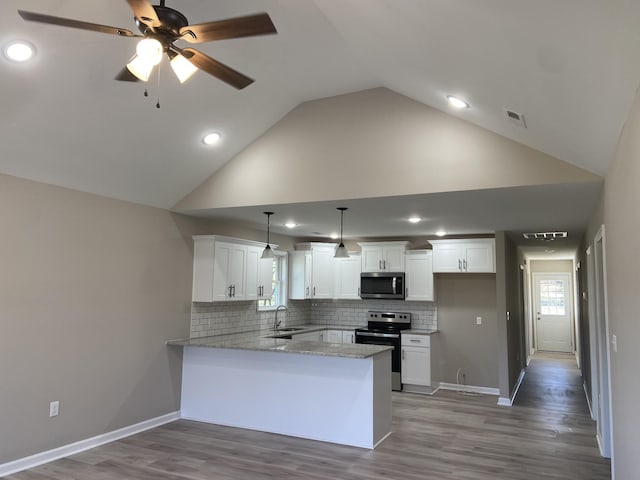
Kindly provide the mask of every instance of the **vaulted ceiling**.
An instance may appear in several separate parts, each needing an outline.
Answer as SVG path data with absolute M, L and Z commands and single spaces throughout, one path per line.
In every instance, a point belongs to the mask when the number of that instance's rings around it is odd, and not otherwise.
M 37 47 L 33 61 L 20 65 L 0 57 L 0 173 L 6 174 L 169 209 L 302 102 L 381 86 L 599 175 L 606 171 L 640 79 L 640 3 L 627 0 L 514 1 L 510 0 L 252 0 L 167 0 L 167 6 L 180 10 L 193 23 L 268 11 L 278 31 L 278 35 L 211 42 L 199 46 L 204 52 L 257 80 L 240 92 L 201 72 L 181 86 L 165 65 L 148 85 L 149 97 L 143 97 L 144 85 L 112 80 L 135 51 L 135 40 L 85 31 L 25 22 L 17 14 L 17 8 L 136 30 L 126 1 L 46 0 L 3 0 L 0 4 L 0 45 L 23 38 Z M 446 102 L 447 93 L 465 98 L 472 108 L 453 111 Z M 223 135 L 217 146 L 205 146 L 200 138 L 212 129 Z M 505 108 L 525 115 L 526 129 L 507 120 Z

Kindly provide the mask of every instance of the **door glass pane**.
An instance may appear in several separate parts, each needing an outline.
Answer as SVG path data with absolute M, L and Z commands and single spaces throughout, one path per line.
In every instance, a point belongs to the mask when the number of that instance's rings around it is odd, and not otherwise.
M 565 299 L 564 282 L 561 280 L 540 280 L 540 302 L 541 314 L 546 315 L 550 315 L 565 316 Z

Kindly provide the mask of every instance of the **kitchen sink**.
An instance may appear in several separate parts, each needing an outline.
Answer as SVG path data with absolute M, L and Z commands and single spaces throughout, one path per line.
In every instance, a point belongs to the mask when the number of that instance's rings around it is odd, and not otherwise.
M 281 328 L 278 328 L 273 331 L 280 333 L 294 332 L 298 331 L 305 330 L 305 328 L 295 327 L 285 327 Z

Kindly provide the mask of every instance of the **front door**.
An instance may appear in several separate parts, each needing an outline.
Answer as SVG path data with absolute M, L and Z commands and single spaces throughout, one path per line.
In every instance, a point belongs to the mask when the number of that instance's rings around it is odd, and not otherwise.
M 535 304 L 537 349 L 542 351 L 563 352 L 572 353 L 573 349 L 572 318 L 570 277 L 568 273 L 551 274 L 543 273 L 534 273 Z

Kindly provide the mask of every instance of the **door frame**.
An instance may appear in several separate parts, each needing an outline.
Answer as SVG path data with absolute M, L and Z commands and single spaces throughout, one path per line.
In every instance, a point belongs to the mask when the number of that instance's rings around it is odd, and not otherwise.
M 601 455 L 612 460 L 612 473 L 613 471 L 613 441 L 612 418 L 611 383 L 611 355 L 609 341 L 610 336 L 608 314 L 608 303 L 606 283 L 606 259 L 605 226 L 601 225 L 594 237 L 593 247 L 594 253 L 594 281 L 595 331 L 589 334 L 595 336 L 597 363 L 598 367 L 594 373 L 597 377 L 595 381 L 597 386 L 598 404 L 596 412 L 596 435 Z
M 566 304 L 570 310 L 569 314 L 571 347 L 571 353 L 575 355 L 576 343 L 576 338 L 574 338 L 575 326 L 576 318 L 575 320 L 574 297 L 574 288 L 572 276 L 570 272 L 532 272 L 531 292 L 532 292 L 531 299 L 532 305 L 531 316 L 533 324 L 533 334 L 535 342 L 535 351 L 545 351 L 540 349 L 538 334 L 538 323 L 536 319 L 536 308 L 537 296 L 536 292 L 537 286 L 537 277 L 544 276 L 554 275 L 566 277 L 569 288 Z

